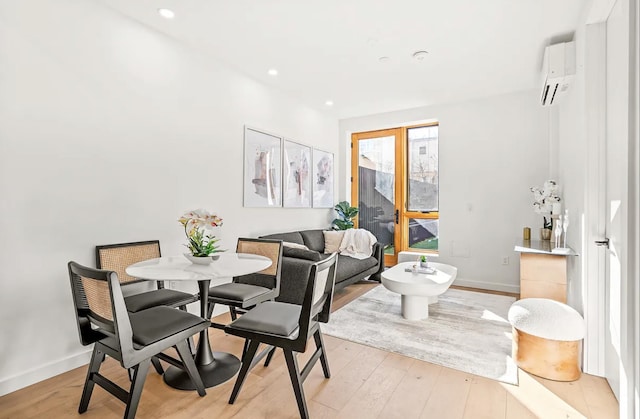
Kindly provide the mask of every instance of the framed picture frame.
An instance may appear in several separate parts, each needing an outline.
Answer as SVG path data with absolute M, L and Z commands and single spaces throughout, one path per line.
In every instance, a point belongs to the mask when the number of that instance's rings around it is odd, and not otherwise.
M 284 138 L 283 143 L 283 206 L 294 208 L 311 208 L 312 197 L 311 182 L 312 178 L 311 167 L 311 162 L 312 154 L 311 147 L 288 140 Z
M 312 204 L 314 208 L 334 208 L 334 157 L 333 153 L 320 150 L 314 148 L 312 157 L 313 165 L 312 187 L 313 197 Z
M 281 185 L 282 173 L 282 138 L 256 129 L 245 126 L 244 137 L 244 197 L 243 201 L 245 207 L 282 207 L 282 189 Z

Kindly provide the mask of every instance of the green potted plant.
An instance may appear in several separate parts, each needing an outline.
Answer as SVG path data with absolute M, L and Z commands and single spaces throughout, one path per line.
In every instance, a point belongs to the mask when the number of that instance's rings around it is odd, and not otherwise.
M 222 225 L 222 219 L 216 215 L 202 209 L 186 212 L 178 221 L 183 225 L 188 242 L 185 246 L 189 249 L 189 253 L 184 254 L 191 262 L 201 264 L 208 264 L 220 257 L 216 253 L 223 252 L 217 244 L 220 239 L 211 234 L 206 231 Z
M 346 230 L 354 227 L 354 223 L 351 219 L 355 218 L 358 213 L 358 208 L 350 206 L 349 201 L 340 201 L 334 208 L 339 218 L 334 219 L 332 222 L 332 226 L 337 230 Z
M 421 255 L 419 258 L 419 266 L 422 268 L 427 268 L 428 266 L 428 260 L 426 256 L 425 255 Z

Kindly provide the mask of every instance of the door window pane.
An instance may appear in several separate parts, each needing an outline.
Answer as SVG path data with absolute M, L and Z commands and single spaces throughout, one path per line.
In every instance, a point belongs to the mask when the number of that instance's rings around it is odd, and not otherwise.
M 439 207 L 438 196 L 439 189 L 438 180 L 438 125 L 412 128 L 407 129 L 408 145 L 407 149 L 408 165 L 408 196 L 407 209 L 410 211 L 425 212 L 437 212 Z
M 358 167 L 358 180 L 359 202 L 358 225 L 374 234 L 379 242 L 385 245 L 385 250 L 393 252 L 393 248 L 395 228 L 395 191 L 394 187 L 395 177 L 395 136 L 387 136 L 358 141 L 359 160 Z

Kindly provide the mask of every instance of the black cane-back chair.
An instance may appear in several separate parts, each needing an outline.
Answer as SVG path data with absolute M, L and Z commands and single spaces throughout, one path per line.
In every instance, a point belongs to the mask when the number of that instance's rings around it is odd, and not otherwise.
M 209 295 L 208 318 L 211 318 L 215 304 L 221 304 L 229 306 L 232 321 L 236 319 L 237 315 L 262 302 L 272 300 L 279 296 L 280 288 L 281 267 L 283 251 L 283 245 L 281 240 L 245 238 L 238 238 L 236 253 L 246 253 L 264 256 L 270 258 L 272 263 L 269 267 L 259 272 L 232 278 L 232 282 L 214 286 L 209 289 Z M 211 326 L 222 329 L 225 325 L 211 322 Z
M 127 311 L 118 278 L 115 272 L 85 267 L 75 262 L 69 262 L 68 267 L 80 341 L 85 346 L 94 344 L 93 350 L 78 411 L 83 414 L 87 409 L 95 383 L 126 404 L 124 419 L 134 418 L 152 357 L 158 357 L 174 365 L 184 368 L 193 382 L 200 396 L 204 396 L 206 392 L 187 343 L 188 338 L 208 327 L 207 321 L 195 315 L 165 306 L 159 306 L 133 313 Z M 132 372 L 129 392 L 98 372 L 106 354 L 119 361 L 122 366 Z M 179 354 L 181 361 L 161 353 L 172 346 Z
M 129 276 L 125 270 L 129 265 L 146 260 L 161 257 L 159 240 L 147 241 L 96 246 L 96 268 L 115 271 L 123 288 L 144 280 Z M 149 308 L 159 306 L 166 306 L 179 308 L 186 311 L 186 304 L 198 301 L 198 295 L 165 288 L 163 281 L 156 281 L 157 289 L 125 296 L 125 303 L 128 311 L 137 312 Z M 151 283 L 155 281 L 144 281 Z
M 335 281 L 335 270 L 337 257 L 334 253 L 328 258 L 313 265 L 310 274 L 302 305 L 268 301 L 260 304 L 225 327 L 225 333 L 245 338 L 249 342 L 248 349 L 243 353 L 242 365 L 231 395 L 229 403 L 234 403 L 249 371 L 254 367 L 267 352 L 269 353 L 267 364 L 274 351 L 264 351 L 256 356 L 258 346 L 263 343 L 276 348 L 282 348 L 296 397 L 300 415 L 304 419 L 309 418 L 303 387 L 303 382 L 318 359 L 320 359 L 325 378 L 331 377 L 319 323 L 327 323 L 329 319 Z M 298 366 L 296 353 L 304 352 L 311 336 L 315 339 L 316 351 L 301 371 Z

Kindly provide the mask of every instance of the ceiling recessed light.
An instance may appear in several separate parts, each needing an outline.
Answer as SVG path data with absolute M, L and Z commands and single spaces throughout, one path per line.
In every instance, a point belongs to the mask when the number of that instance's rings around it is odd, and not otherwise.
M 164 8 L 159 8 L 158 11 L 159 15 L 166 19 L 172 19 L 175 17 L 175 13 L 172 10 Z
M 379 62 L 384 63 L 388 62 L 390 59 L 390 57 L 386 56 L 382 56 L 378 58 Z
M 327 100 L 325 103 L 326 106 L 333 106 L 334 102 L 331 100 Z
M 413 59 L 417 61 L 421 61 L 425 60 L 428 54 L 428 52 L 426 51 L 416 51 L 413 55 Z
M 278 70 L 274 68 L 268 70 L 268 74 L 271 76 L 277 76 L 278 74 Z

